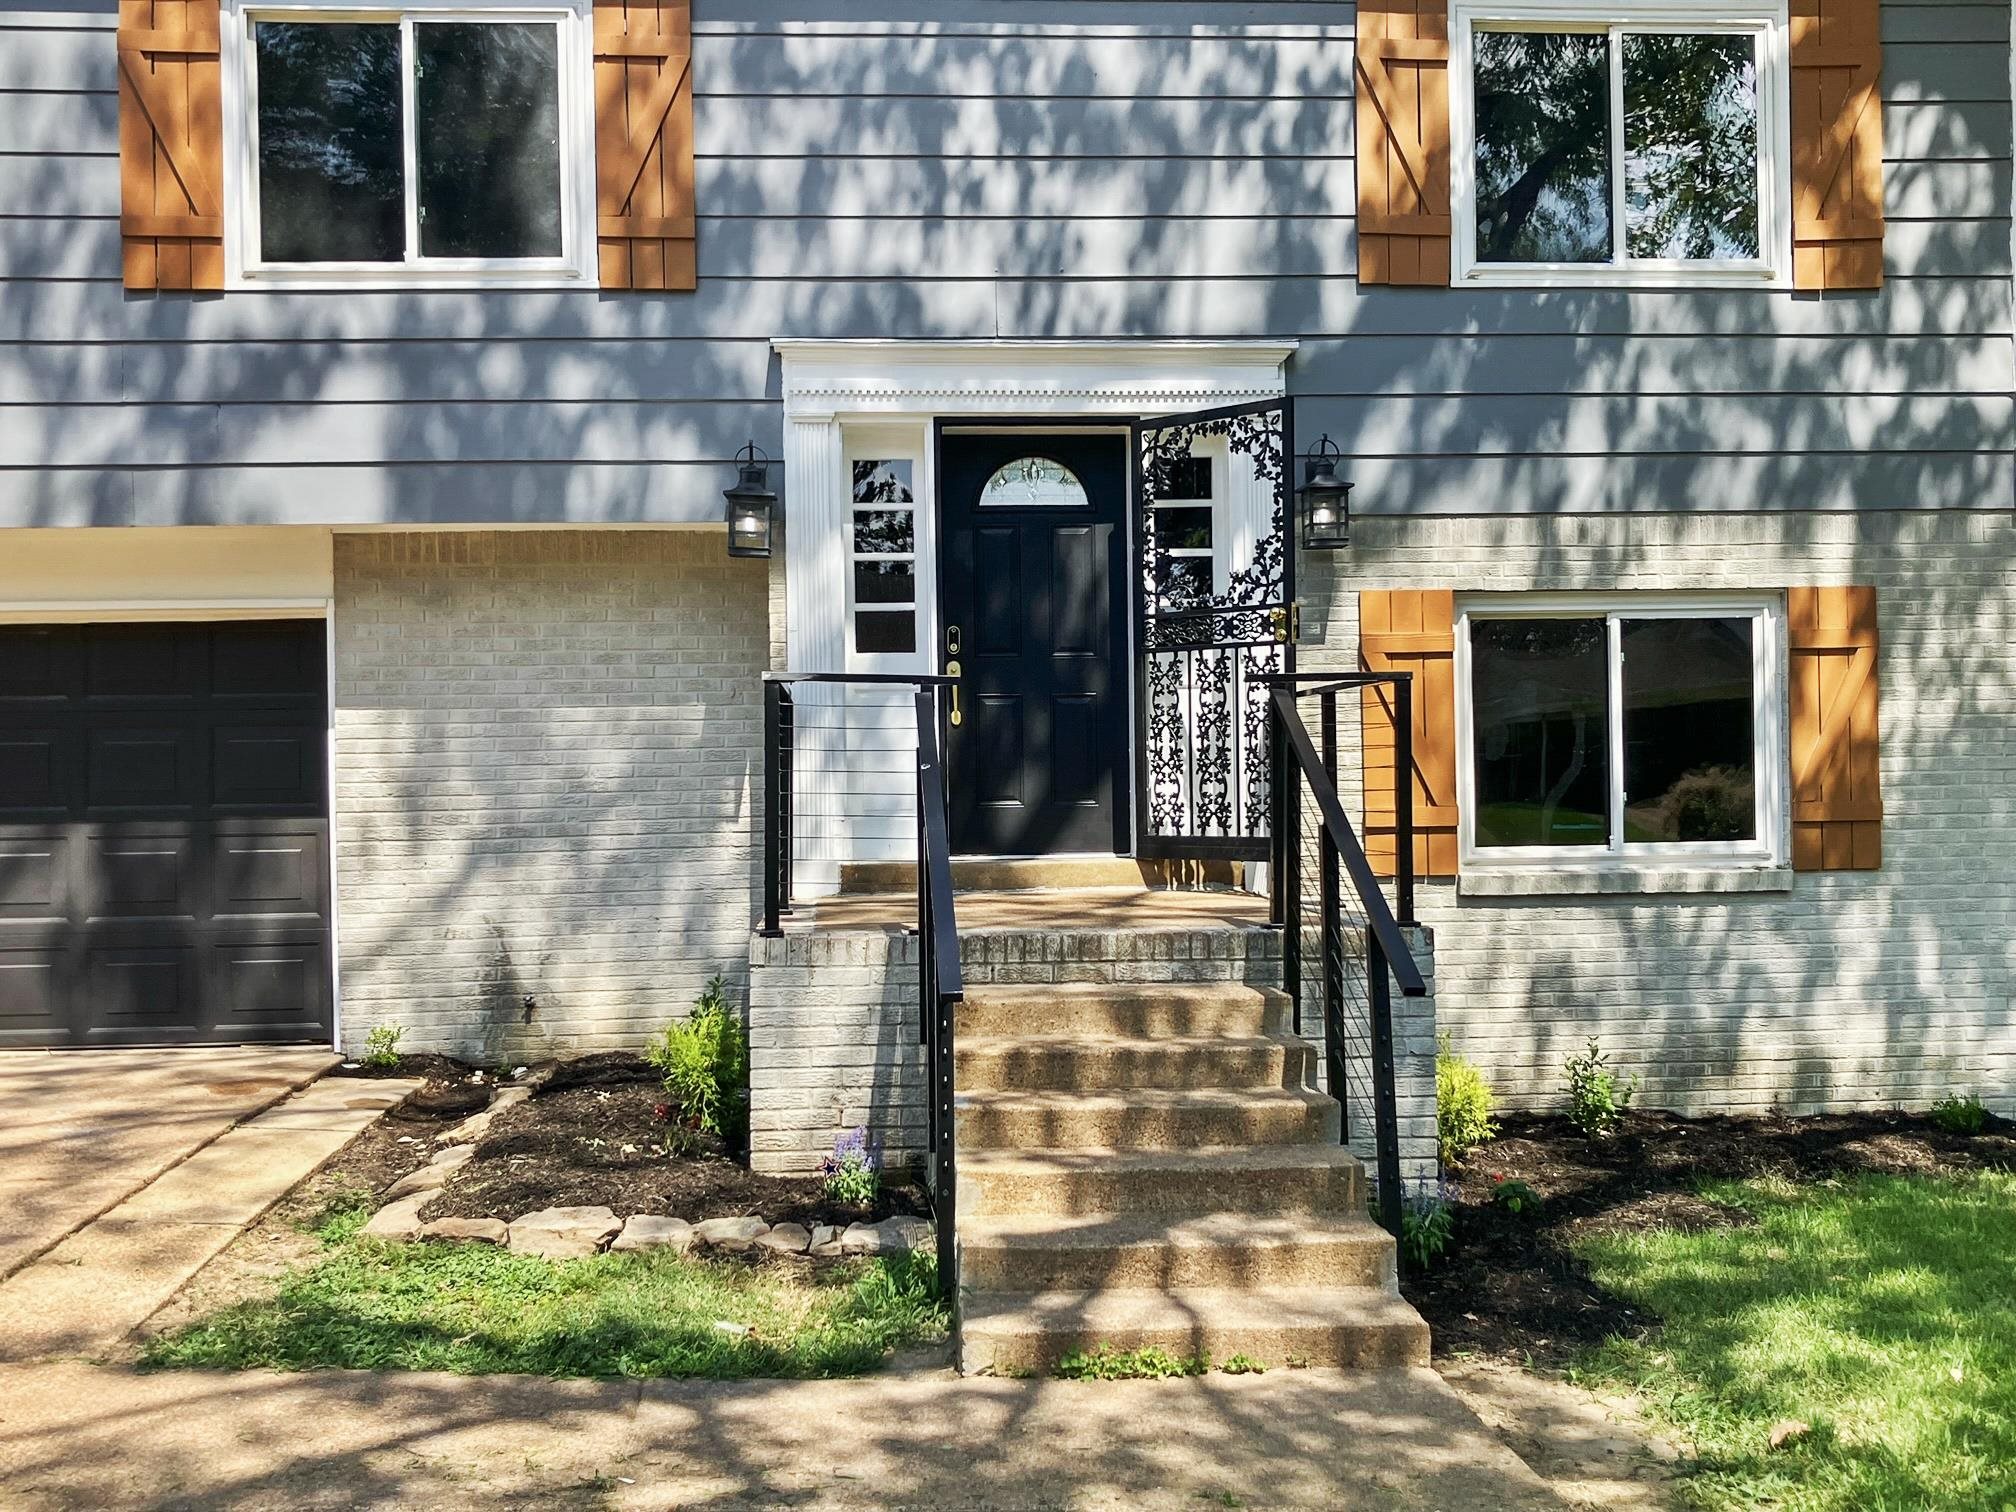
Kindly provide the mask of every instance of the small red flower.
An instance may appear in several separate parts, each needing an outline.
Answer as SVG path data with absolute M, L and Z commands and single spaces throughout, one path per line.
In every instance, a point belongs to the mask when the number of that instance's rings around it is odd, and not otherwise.
M 662 1123 L 670 1121 L 673 1110 L 672 1105 L 666 1101 L 654 1105 L 652 1112 L 654 1119 Z

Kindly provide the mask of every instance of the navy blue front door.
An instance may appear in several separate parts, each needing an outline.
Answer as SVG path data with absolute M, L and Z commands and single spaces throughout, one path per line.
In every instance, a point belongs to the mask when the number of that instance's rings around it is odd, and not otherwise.
M 1125 521 L 1129 456 L 1127 436 L 1111 433 L 964 430 L 947 426 L 940 439 L 942 666 L 959 668 L 958 713 L 948 741 L 953 850 L 961 854 L 1018 855 L 1125 851 L 1127 847 L 1129 692 L 1126 636 Z

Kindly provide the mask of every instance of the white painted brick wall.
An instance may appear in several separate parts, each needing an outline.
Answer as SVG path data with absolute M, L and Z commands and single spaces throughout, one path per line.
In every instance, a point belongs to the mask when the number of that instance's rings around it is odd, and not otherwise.
M 760 768 L 760 677 L 771 651 L 766 563 L 728 560 L 719 533 L 600 530 L 339 535 L 335 546 L 336 788 L 344 1045 L 355 1048 L 375 1023 L 404 1025 L 407 1046 L 499 1060 L 631 1046 L 688 1006 L 710 975 L 726 972 L 739 997 L 746 980 Z
M 1789 893 L 1522 899 L 1462 898 L 1447 884 L 1423 887 L 1420 915 L 1435 930 L 1438 1020 L 1514 1104 L 1550 1105 L 1560 1098 L 1562 1060 L 1596 1034 L 1622 1069 L 1643 1075 L 1645 1103 L 1694 1111 L 1920 1106 L 1948 1092 L 1976 1090 L 2002 1112 L 2016 1113 L 2016 571 L 2016 525 L 2009 513 L 1923 512 L 1848 515 L 1778 514 L 1359 521 L 1349 552 L 1304 558 L 1307 620 L 1327 642 L 1304 653 L 1306 668 L 1355 663 L 1359 589 L 1450 586 L 1460 591 L 1780 588 L 1788 585 L 1874 583 L 1879 589 L 1885 868 L 1875 873 L 1798 874 Z

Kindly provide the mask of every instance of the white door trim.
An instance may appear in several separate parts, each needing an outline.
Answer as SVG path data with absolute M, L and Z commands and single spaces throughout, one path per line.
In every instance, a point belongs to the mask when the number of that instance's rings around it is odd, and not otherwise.
M 849 669 L 847 619 L 851 485 L 846 466 L 849 429 L 912 423 L 921 436 L 916 505 L 922 525 L 916 562 L 918 619 L 916 671 L 931 669 L 939 642 L 933 429 L 937 419 L 1134 419 L 1283 398 L 1294 341 L 1180 341 L 1152 342 L 827 340 L 778 338 L 784 412 L 786 664 L 792 672 L 842 672 Z M 840 860 L 901 859 L 915 850 L 899 810 L 914 801 L 892 784 L 889 793 L 842 793 L 838 777 L 813 749 L 809 715 L 801 753 L 798 809 L 819 832 L 798 834 L 795 882 L 808 897 L 836 887 Z M 1253 490 L 1234 483 L 1231 507 L 1253 506 Z M 808 712 L 821 695 L 804 690 Z

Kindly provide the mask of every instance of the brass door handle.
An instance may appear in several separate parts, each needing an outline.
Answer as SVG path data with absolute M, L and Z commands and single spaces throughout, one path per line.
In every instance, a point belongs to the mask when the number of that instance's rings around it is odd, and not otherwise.
M 949 717 L 950 724 L 955 727 L 962 725 L 963 720 L 958 679 L 961 674 L 960 664 L 956 660 L 948 663 L 945 670 L 946 675 L 954 679 L 950 687 L 951 707 Z

